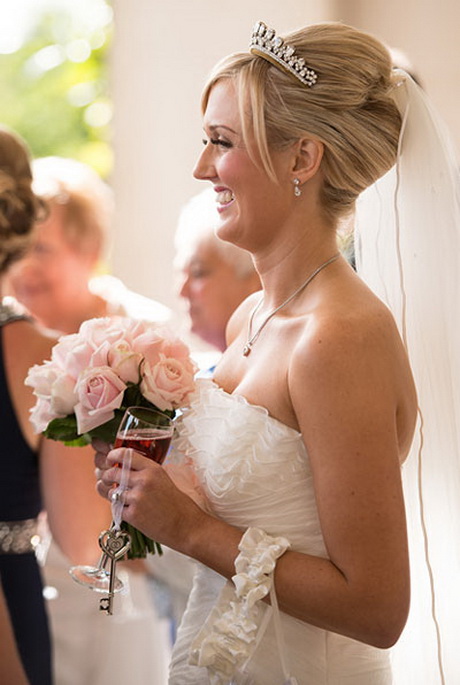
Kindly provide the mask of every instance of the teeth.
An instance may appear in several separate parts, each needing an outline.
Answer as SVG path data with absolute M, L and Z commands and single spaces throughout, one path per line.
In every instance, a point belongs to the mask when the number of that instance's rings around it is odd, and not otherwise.
M 220 204 L 226 204 L 230 202 L 235 198 L 230 190 L 225 190 L 218 193 L 217 192 L 216 198 L 216 202 Z

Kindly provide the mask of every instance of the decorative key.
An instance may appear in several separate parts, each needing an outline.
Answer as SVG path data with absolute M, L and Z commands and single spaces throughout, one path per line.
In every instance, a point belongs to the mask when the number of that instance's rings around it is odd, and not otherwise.
M 109 592 L 108 597 L 101 598 L 99 606 L 100 611 L 105 611 L 110 615 L 112 615 L 114 591 L 116 575 L 115 570 L 117 561 L 125 555 L 131 546 L 131 540 L 129 534 L 125 531 L 118 529 L 110 529 L 102 532 L 99 537 L 99 544 L 104 554 L 110 559 L 109 582 Z

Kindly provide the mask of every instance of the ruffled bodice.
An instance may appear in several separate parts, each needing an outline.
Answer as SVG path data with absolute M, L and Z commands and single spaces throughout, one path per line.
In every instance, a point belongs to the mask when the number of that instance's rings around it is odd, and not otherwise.
M 273 536 L 282 536 L 289 541 L 291 549 L 320 556 L 327 557 L 316 505 L 311 468 L 301 434 L 270 416 L 265 408 L 251 405 L 241 396 L 228 394 L 209 379 L 199 380 L 197 391 L 190 408 L 177 422 L 177 434 L 173 446 L 173 459 L 184 458 L 189 459 L 214 515 L 244 530 L 250 527 L 258 528 Z M 389 685 L 391 681 L 386 652 L 317 628 L 281 613 L 281 622 L 290 670 L 300 685 Z M 193 588 L 173 654 L 170 683 L 174 685 L 204 685 L 212 682 L 206 669 L 191 665 L 194 660 L 192 644 L 213 609 L 213 618 L 225 616 L 224 600 L 217 601 L 220 595 L 228 594 L 229 589 L 225 579 L 198 563 Z M 244 675 L 238 675 L 227 682 L 241 685 L 282 685 L 283 678 L 273 621 L 269 621 L 255 652 L 251 657 Z

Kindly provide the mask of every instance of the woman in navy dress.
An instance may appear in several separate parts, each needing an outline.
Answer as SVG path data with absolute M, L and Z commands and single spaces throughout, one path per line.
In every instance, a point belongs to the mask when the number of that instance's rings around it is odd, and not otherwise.
M 98 556 L 97 535 L 109 522 L 108 506 L 101 506 L 95 492 L 91 449 L 75 450 L 33 434 L 28 418 L 34 399 L 31 390 L 23 384 L 30 367 L 49 358 L 54 339 L 44 335 L 28 317 L 18 313 L 1 300 L 0 309 L 0 478 L 2 494 L 0 498 L 0 576 L 20 656 L 31 685 L 48 685 L 52 684 L 51 665 L 51 647 L 40 570 L 34 550 L 37 540 L 37 517 L 42 510 L 46 509 L 54 538 L 73 562 L 93 563 Z M 0 295 L 9 266 L 25 252 L 35 222 L 45 210 L 38 202 L 31 189 L 32 177 L 27 149 L 19 137 L 5 128 L 0 128 Z

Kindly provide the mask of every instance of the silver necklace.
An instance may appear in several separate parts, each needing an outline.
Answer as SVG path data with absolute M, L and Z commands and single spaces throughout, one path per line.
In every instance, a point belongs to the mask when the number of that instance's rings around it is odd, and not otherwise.
M 252 332 L 252 327 L 254 316 L 260 308 L 263 302 L 263 296 L 259 301 L 251 313 L 248 324 L 247 340 L 243 348 L 243 356 L 248 356 L 249 355 L 254 344 L 257 340 L 265 326 L 275 314 L 295 298 L 300 292 L 304 290 L 317 274 L 339 257 L 340 253 L 336 253 L 336 254 L 318 267 L 284 302 L 272 310 L 265 318 L 253 335 Z

